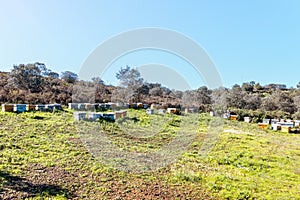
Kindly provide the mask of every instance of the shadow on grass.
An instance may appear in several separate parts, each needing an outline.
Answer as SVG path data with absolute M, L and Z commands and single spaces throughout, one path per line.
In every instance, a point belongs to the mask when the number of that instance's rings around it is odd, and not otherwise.
M 8 191 L 13 191 L 14 195 L 16 192 L 19 198 L 21 194 L 21 196 L 32 197 L 39 197 L 44 196 L 42 197 L 60 196 L 68 198 L 68 199 L 73 197 L 73 196 L 67 189 L 63 189 L 59 186 L 54 185 L 50 184 L 34 184 L 32 183 L 28 180 L 24 178 L 12 175 L 8 173 L 0 171 L 0 199 L 5 199 Z M 12 196 L 10 195 L 9 199 Z

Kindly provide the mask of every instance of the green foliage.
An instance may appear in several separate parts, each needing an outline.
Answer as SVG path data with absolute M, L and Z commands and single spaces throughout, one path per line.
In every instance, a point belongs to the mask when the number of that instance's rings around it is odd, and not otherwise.
M 193 148 L 182 157 L 172 168 L 173 176 L 166 178 L 172 182 L 188 182 L 192 184 L 198 184 L 205 185 L 210 191 L 223 199 L 282 199 L 296 199 L 300 198 L 299 188 L 300 180 L 299 165 L 300 167 L 300 150 L 298 145 L 300 141 L 299 135 L 289 135 L 267 131 L 257 129 L 254 125 L 235 122 L 233 121 L 225 121 L 224 130 L 232 130 L 232 132 L 228 131 L 222 133 L 219 137 L 217 144 L 207 157 L 203 158 L 199 156 L 194 156 L 199 153 L 199 148 Z

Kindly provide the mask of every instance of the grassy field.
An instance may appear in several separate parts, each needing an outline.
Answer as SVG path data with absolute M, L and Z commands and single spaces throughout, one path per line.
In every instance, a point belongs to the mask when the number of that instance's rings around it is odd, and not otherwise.
M 207 155 L 203 156 L 203 142 L 207 136 L 209 125 L 214 119 L 206 115 L 174 116 L 163 117 L 158 115 L 148 116 L 142 111 L 130 111 L 128 120 L 119 120 L 115 123 L 106 123 L 86 122 L 79 125 L 73 121 L 73 115 L 71 111 L 54 113 L 25 113 L 21 114 L 7 113 L 0 113 L 0 199 L 105 199 L 300 199 L 300 135 L 279 133 L 268 130 L 259 130 L 256 125 L 230 121 L 225 121 L 217 136 L 217 140 Z M 99 133 L 106 135 L 115 147 L 127 152 L 149 153 L 157 151 L 172 141 L 195 132 L 193 140 L 175 162 L 167 165 L 156 171 L 146 171 L 137 173 L 119 170 L 108 162 L 102 162 L 98 154 L 101 148 L 95 149 L 87 148 L 91 142 L 98 142 L 93 139 L 97 133 L 90 135 L 83 130 L 93 129 L 100 126 Z

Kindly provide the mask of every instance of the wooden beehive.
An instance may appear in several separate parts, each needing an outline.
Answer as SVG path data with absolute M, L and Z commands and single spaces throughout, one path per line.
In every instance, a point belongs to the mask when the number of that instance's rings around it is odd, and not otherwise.
M 230 118 L 231 120 L 236 121 L 238 116 L 236 115 L 231 115 Z
M 180 109 L 176 108 L 168 108 L 167 111 L 168 114 L 180 114 Z
M 119 111 L 115 111 L 115 119 L 117 119 L 122 118 L 127 116 L 127 111 L 126 110 L 123 110 Z
M 14 106 L 13 104 L 2 104 L 2 112 L 13 112 Z
M 34 105 L 27 104 L 26 107 L 26 111 L 35 111 L 36 106 Z
M 137 103 L 137 108 L 144 108 L 144 104 L 140 102 Z
M 291 131 L 291 127 L 289 126 L 281 126 L 281 132 L 288 133 L 292 132 Z
M 267 129 L 269 124 L 265 123 L 258 123 L 258 127 L 262 129 Z
M 85 105 L 85 109 L 88 110 L 93 110 L 95 107 L 93 104 L 87 103 Z

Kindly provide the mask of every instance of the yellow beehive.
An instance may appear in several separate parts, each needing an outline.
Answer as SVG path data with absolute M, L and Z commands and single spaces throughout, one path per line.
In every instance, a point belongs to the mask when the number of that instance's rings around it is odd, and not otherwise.
M 288 133 L 292 132 L 291 131 L 291 127 L 289 126 L 282 126 L 281 128 L 281 132 Z
M 258 123 L 258 127 L 262 129 L 267 129 L 268 128 L 268 124 L 266 123 Z
M 231 120 L 236 121 L 238 116 L 236 115 L 231 115 L 230 118 Z

